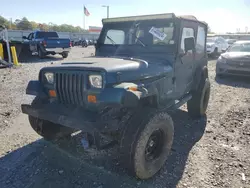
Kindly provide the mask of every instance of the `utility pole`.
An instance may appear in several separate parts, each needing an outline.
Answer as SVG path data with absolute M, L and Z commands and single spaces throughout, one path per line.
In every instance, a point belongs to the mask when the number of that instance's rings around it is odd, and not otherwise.
M 10 18 L 10 29 L 12 29 L 12 18 Z
M 107 5 L 102 5 L 102 7 L 106 7 L 107 9 L 107 18 L 109 18 L 109 6 Z

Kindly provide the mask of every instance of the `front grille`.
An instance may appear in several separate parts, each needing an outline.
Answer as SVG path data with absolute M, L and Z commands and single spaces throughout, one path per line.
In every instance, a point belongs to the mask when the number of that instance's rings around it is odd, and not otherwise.
M 56 92 L 57 92 L 58 100 L 60 103 L 67 104 L 71 104 L 83 106 L 84 104 L 84 89 L 85 91 L 84 82 L 85 78 L 84 80 L 85 75 L 83 73 L 79 73 L 71 72 L 73 73 L 65 72 L 67 73 L 61 72 L 63 73 L 55 73 Z
M 239 61 L 228 61 L 228 65 L 235 66 L 235 67 L 250 68 L 250 61 L 243 61 L 237 60 Z

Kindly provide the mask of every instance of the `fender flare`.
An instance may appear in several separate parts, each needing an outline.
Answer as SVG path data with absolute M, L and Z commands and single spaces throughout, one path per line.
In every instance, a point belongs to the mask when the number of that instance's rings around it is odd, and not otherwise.
M 204 77 L 205 79 L 208 78 L 208 69 L 206 65 L 205 66 L 198 68 L 197 69 L 195 73 L 193 86 L 192 89 L 192 90 L 196 90 L 198 87 L 200 83 L 200 82 Z

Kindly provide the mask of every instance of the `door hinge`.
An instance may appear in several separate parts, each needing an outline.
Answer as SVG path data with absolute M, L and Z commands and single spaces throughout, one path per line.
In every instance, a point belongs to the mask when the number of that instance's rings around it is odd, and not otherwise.
M 176 78 L 177 77 L 173 77 L 172 80 L 172 84 L 175 84 Z

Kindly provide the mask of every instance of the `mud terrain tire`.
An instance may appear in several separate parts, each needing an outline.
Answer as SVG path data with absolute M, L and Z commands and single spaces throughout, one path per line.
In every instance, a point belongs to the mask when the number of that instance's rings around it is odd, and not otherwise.
M 192 92 L 192 99 L 187 102 L 187 106 L 188 112 L 191 117 L 198 118 L 205 115 L 207 108 L 210 96 L 210 82 L 208 78 L 202 78 L 196 91 Z
M 174 128 L 172 118 L 165 112 L 161 112 L 154 109 L 148 108 L 138 109 L 137 113 L 134 113 L 127 125 L 123 133 L 120 145 L 122 161 L 124 167 L 128 170 L 131 175 L 136 176 L 141 179 L 147 179 L 152 177 L 159 171 L 166 161 L 171 149 L 173 141 L 174 135 Z

